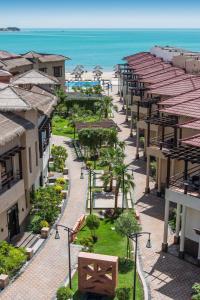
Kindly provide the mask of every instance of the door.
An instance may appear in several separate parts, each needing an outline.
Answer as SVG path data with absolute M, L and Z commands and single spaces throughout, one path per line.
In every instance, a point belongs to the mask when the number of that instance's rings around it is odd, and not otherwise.
M 18 204 L 15 205 L 11 208 L 8 210 L 8 215 L 7 213 L 8 219 L 8 228 L 9 238 L 10 240 L 16 235 L 20 232 L 19 222 L 18 213 Z

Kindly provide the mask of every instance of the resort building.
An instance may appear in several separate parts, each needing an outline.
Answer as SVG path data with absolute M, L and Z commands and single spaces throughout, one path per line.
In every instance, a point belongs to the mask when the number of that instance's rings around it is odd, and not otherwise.
M 147 166 L 146 186 L 145 190 L 146 194 L 150 192 L 149 183 L 151 172 L 151 163 L 155 161 L 156 167 L 155 182 L 155 186 L 158 196 L 165 196 L 165 225 L 162 249 L 167 252 L 168 234 L 168 226 L 170 207 L 176 207 L 176 228 L 174 242 L 179 244 L 179 255 L 182 259 L 185 253 L 189 253 L 200 260 L 200 202 L 198 202 L 200 182 L 199 174 L 200 124 L 200 116 L 198 112 L 200 108 L 200 77 L 192 74 L 185 67 L 181 67 L 177 64 L 172 63 L 181 56 L 188 55 L 188 51 L 175 51 L 174 57 L 172 49 L 155 48 L 151 53 L 141 53 L 126 57 L 126 64 L 118 66 L 121 70 L 119 79 L 120 85 L 120 94 L 123 99 L 124 107 L 126 106 L 126 120 L 130 120 L 131 136 L 135 127 L 136 131 L 136 139 L 137 149 L 136 158 L 139 158 L 141 139 L 143 140 L 143 151 Z M 170 54 L 167 57 L 168 50 Z
M 0 240 L 5 239 L 11 240 L 15 236 L 23 229 L 24 223 L 29 213 L 31 207 L 30 200 L 30 193 L 46 182 L 48 173 L 48 164 L 50 153 L 50 144 L 51 128 L 50 123 L 52 113 L 57 102 L 56 96 L 42 87 L 48 85 L 52 87 L 53 83 L 58 84 L 57 78 L 53 78 L 34 70 L 24 74 L 22 77 L 13 77 L 10 84 L 0 83 L 0 125 L 1 129 L 0 146 Z M 37 80 L 37 86 L 33 85 Z M 30 74 L 34 75 L 31 80 Z
M 70 59 L 67 57 L 62 55 L 48 54 L 39 53 L 32 51 L 21 55 L 12 53 L 5 51 L 0 51 L 0 68 L 9 72 L 14 76 L 24 73 L 33 69 L 40 71 L 47 74 L 47 75 L 55 77 L 59 80 L 60 84 L 64 86 L 65 82 L 65 61 Z

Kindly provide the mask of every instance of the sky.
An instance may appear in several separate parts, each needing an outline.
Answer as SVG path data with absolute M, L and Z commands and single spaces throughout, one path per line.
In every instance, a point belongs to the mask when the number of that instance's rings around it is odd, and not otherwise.
M 49 0 L 0 0 L 0 27 L 13 26 L 17 26 L 21 28 L 200 28 L 200 0 L 124 0 Z

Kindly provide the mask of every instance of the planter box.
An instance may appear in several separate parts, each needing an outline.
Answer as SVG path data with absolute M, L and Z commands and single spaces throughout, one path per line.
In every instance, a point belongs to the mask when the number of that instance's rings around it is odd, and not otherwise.
M 49 236 L 50 228 L 48 227 L 43 227 L 41 230 L 41 238 L 45 239 Z
M 4 289 L 9 283 L 9 276 L 6 274 L 1 274 L 0 277 L 0 289 Z
M 63 199 L 66 199 L 67 197 L 68 191 L 66 190 L 62 190 L 61 192 Z
M 26 250 L 27 258 L 29 261 L 33 256 L 34 252 L 33 254 L 33 249 L 32 248 L 28 248 L 27 246 Z
M 69 173 L 69 172 L 68 168 L 64 168 L 63 173 L 63 175 L 68 175 Z

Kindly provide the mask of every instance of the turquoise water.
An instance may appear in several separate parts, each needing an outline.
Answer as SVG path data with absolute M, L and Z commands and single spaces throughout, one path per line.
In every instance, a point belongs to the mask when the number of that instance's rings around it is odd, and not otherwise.
M 111 70 L 116 63 L 120 63 L 122 57 L 139 51 L 146 51 L 156 44 L 163 45 L 171 45 L 186 48 L 195 51 L 200 51 L 200 29 L 183 29 L 179 30 L 167 29 L 162 30 L 154 29 L 149 30 L 141 29 L 126 29 L 104 30 L 88 29 L 80 30 L 76 29 L 72 30 L 60 29 L 36 30 L 32 29 L 14 33 L 10 32 L 0 32 L 0 48 L 11 51 L 21 53 L 31 50 L 46 52 L 59 53 L 69 56 L 72 60 L 67 63 L 69 69 L 71 69 L 78 64 L 82 64 L 89 70 L 96 65 L 99 64 L 103 66 L 105 70 Z

